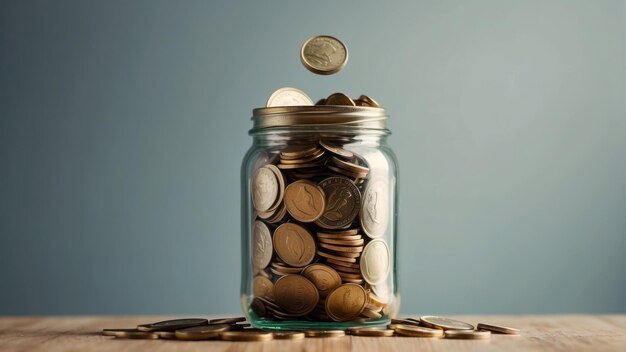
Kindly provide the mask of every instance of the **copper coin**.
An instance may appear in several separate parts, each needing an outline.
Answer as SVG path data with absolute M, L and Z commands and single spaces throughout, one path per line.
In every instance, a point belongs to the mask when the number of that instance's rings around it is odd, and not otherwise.
M 347 158 L 349 159 L 354 157 L 353 153 L 329 142 L 328 141 L 320 140 L 319 143 L 324 149 L 333 154 L 342 157 Z
M 339 255 L 332 254 L 324 251 L 317 251 L 317 254 L 328 259 L 332 259 L 336 261 L 341 261 L 351 263 L 355 263 L 357 262 L 357 258 L 347 257 Z
M 290 184 L 286 189 L 284 198 L 288 213 L 297 220 L 304 222 L 312 222 L 320 218 L 324 212 L 326 202 L 324 192 L 319 186 L 309 181 L 304 180 L 300 180 Z
M 317 145 L 313 144 L 309 145 L 303 145 L 305 146 L 298 145 L 290 146 L 285 148 L 280 151 L 280 155 L 281 159 L 285 158 L 286 159 L 296 159 L 304 157 L 315 153 L 320 150 Z
M 153 332 L 139 331 L 125 331 L 123 332 L 118 332 L 115 336 L 117 337 L 115 338 L 136 339 L 157 339 L 159 338 L 157 334 Z
M 351 98 L 346 95 L 342 93 L 334 93 L 327 97 L 326 100 L 325 105 L 335 105 L 352 106 L 356 106 L 354 102 Z
M 361 238 L 362 239 L 352 240 L 346 240 L 330 239 L 317 237 L 320 243 L 331 244 L 347 246 L 360 246 L 364 245 L 365 241 Z
M 505 334 L 516 335 L 520 334 L 520 330 L 514 328 L 483 323 L 479 323 L 477 326 L 477 330 L 485 330 L 498 333 Z
M 225 324 L 216 324 L 212 325 L 198 326 L 184 329 L 176 330 L 175 333 L 176 339 L 183 340 L 205 340 L 219 337 L 221 332 L 225 331 L 229 329 L 229 325 Z
M 305 337 L 305 333 L 300 331 L 274 331 L 276 332 L 272 332 L 274 340 L 275 339 L 295 340 L 304 339 Z
M 263 276 L 256 276 L 253 280 L 253 292 L 254 296 L 259 297 L 265 297 L 271 299 L 273 299 L 274 284 L 267 278 Z
M 275 250 L 278 256 L 287 264 L 296 267 L 302 267 L 308 265 L 314 259 L 316 250 L 315 242 L 311 234 L 305 229 L 299 225 L 292 223 L 284 223 L 277 228 L 274 233 L 273 244 Z
M 360 315 L 365 307 L 367 300 L 367 292 L 361 286 L 354 284 L 343 284 L 332 291 L 328 296 L 326 300 L 326 311 L 330 318 L 336 321 L 347 321 Z
M 339 252 L 359 253 L 363 251 L 363 246 L 347 246 L 335 245 L 324 243 L 320 243 L 319 246 L 323 248 Z
M 350 263 L 342 260 L 337 260 L 332 258 L 328 258 L 326 261 L 330 264 L 336 265 L 349 268 L 354 268 L 359 269 L 359 273 L 360 271 L 360 265 L 358 264 L 356 264 L 356 260 Z
M 275 295 L 277 304 L 288 313 L 301 316 L 310 313 L 315 307 L 319 299 L 319 294 L 315 285 L 310 280 L 300 275 L 293 274 L 280 277 L 275 284 Z
M 440 338 L 444 336 L 443 330 L 424 327 L 414 325 L 396 324 L 392 323 L 395 331 L 399 336 L 417 337 Z
M 334 288 L 338 287 L 342 283 L 340 275 L 335 270 L 328 266 L 323 264 L 311 264 L 302 270 L 302 275 L 311 281 L 316 287 L 319 293 L 320 297 L 326 297 Z
M 361 336 L 384 337 L 394 336 L 394 330 L 381 328 L 377 327 L 361 327 L 359 328 L 355 328 L 349 329 L 350 335 Z
M 491 336 L 491 332 L 485 330 L 481 331 L 471 330 L 445 330 L 445 338 L 456 339 L 469 339 L 476 340 L 489 339 Z
M 345 336 L 345 332 L 342 330 L 312 330 L 308 331 L 305 331 L 305 335 L 308 337 L 318 338 L 323 337 L 338 337 Z
M 369 97 L 365 95 L 361 95 L 356 101 L 355 99 L 355 104 L 358 106 L 362 106 L 375 107 L 377 108 L 381 106 L 376 102 L 376 101 Z
M 249 329 L 253 331 L 246 330 L 238 331 L 225 331 L 220 333 L 220 337 L 224 340 L 231 341 L 269 341 L 273 339 L 273 333 L 269 332 L 255 330 Z

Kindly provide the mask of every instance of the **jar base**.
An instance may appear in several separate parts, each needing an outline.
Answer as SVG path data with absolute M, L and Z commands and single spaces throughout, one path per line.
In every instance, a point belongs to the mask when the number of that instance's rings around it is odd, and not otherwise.
M 356 327 L 362 327 L 385 326 L 390 323 L 390 319 L 386 318 L 380 318 L 382 319 L 354 322 L 331 322 L 309 321 L 294 320 L 292 321 L 280 321 L 260 319 L 259 320 L 253 319 L 251 321 L 252 325 L 256 328 L 274 330 L 344 330 Z

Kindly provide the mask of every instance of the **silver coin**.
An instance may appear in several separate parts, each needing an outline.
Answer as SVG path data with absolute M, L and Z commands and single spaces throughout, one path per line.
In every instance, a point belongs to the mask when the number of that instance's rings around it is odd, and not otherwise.
M 344 43 L 334 37 L 325 35 L 310 37 L 302 46 L 300 54 L 301 61 L 306 68 L 310 71 L 317 74 L 328 75 L 338 72 L 345 66 L 348 60 L 348 50 Z
M 386 280 L 390 270 L 390 256 L 389 249 L 385 241 L 376 238 L 366 245 L 362 253 L 360 261 L 360 266 L 362 275 L 366 282 L 372 285 L 378 284 Z
M 361 214 L 361 224 L 364 232 L 371 238 L 377 238 L 383 236 L 387 227 L 389 216 L 389 206 L 388 184 L 384 179 L 378 178 L 369 182 L 363 195 Z
M 279 89 L 272 94 L 269 98 L 265 107 L 297 106 L 309 106 L 313 105 L 313 102 L 309 96 L 305 93 L 295 88 L 288 87 Z
M 432 328 L 436 328 L 446 330 L 474 330 L 474 326 L 470 324 L 458 320 L 441 317 L 435 316 L 423 316 L 419 318 L 422 324 Z
M 279 182 L 275 173 L 270 168 L 264 167 L 260 167 L 254 174 L 252 182 L 252 200 L 254 207 L 257 211 L 264 212 L 270 209 L 277 199 L 279 192 Z
M 359 190 L 350 179 L 342 177 L 330 177 L 320 182 L 319 185 L 323 190 L 326 197 L 326 203 L 324 211 L 322 215 L 316 222 L 317 225 L 327 229 L 336 229 L 343 228 L 352 223 L 358 214 L 361 208 L 361 196 Z
M 254 221 L 253 240 L 253 266 L 256 271 L 261 270 L 268 266 L 272 258 L 273 248 L 271 234 L 269 228 L 261 221 Z

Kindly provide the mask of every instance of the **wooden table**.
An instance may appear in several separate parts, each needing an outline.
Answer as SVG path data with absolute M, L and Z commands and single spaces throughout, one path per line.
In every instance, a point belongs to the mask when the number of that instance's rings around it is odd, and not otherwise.
M 147 351 L 151 352 L 168 351 L 328 351 L 336 352 L 345 351 L 550 351 L 554 350 L 571 351 L 626 351 L 626 315 L 560 315 L 556 316 L 461 316 L 456 318 L 475 324 L 481 322 L 505 325 L 522 329 L 522 336 L 494 335 L 490 340 L 484 341 L 391 337 L 384 338 L 347 336 L 338 338 L 309 338 L 298 341 L 240 342 L 211 341 L 131 340 L 119 339 L 99 335 L 103 328 L 133 327 L 137 324 L 175 318 L 150 316 L 136 317 L 0 317 L 0 351 Z

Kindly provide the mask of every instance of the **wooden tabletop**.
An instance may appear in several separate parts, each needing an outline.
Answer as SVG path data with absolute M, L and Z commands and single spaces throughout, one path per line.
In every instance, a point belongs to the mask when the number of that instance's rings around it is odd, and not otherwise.
M 456 318 L 475 324 L 481 322 L 515 327 L 522 331 L 522 336 L 492 335 L 491 340 L 481 341 L 418 338 L 402 337 L 360 337 L 350 336 L 335 338 L 309 338 L 297 341 L 241 342 L 211 341 L 133 340 L 118 339 L 99 335 L 103 328 L 114 328 L 133 327 L 138 324 L 174 318 L 158 316 L 94 317 L 0 317 L 0 351 L 148 351 L 152 352 L 169 351 L 309 351 L 479 351 L 626 351 L 626 315 L 561 315 L 557 316 L 460 316 Z

